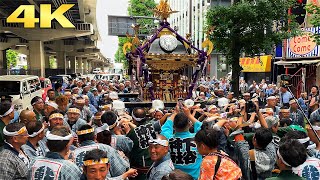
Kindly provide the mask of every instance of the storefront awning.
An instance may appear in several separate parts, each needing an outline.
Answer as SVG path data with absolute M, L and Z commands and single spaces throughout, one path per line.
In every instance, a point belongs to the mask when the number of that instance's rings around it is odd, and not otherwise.
M 289 61 L 278 61 L 273 64 L 279 65 L 283 65 L 298 64 L 316 64 L 320 62 L 320 59 L 316 60 L 305 60 Z

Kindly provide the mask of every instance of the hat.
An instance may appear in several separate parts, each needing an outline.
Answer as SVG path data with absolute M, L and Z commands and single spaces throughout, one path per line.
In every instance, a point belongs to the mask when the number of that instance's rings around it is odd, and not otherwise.
M 118 93 L 114 91 L 113 91 L 109 93 L 109 98 L 113 100 L 117 100 L 119 97 L 118 98 Z
M 90 91 L 94 92 L 92 91 L 97 91 L 97 88 L 94 88 Z
M 250 96 L 250 93 L 243 93 L 243 96 Z
M 153 100 L 152 103 L 152 108 L 155 109 L 164 109 L 164 102 L 160 100 Z
M 125 105 L 123 101 L 118 100 L 114 100 L 112 103 L 113 110 L 114 109 L 116 110 L 125 109 Z
M 269 100 L 275 100 L 277 98 L 274 96 L 270 96 L 266 99 Z
M 289 103 L 290 105 L 295 103 L 297 102 L 293 99 L 289 101 Z
M 184 105 L 189 108 L 192 108 L 190 107 L 194 106 L 194 101 L 190 99 L 188 99 L 184 101 Z
M 215 109 L 217 108 L 215 105 L 211 105 L 208 107 L 208 111 L 212 111 L 210 110 Z
M 265 119 L 268 126 L 268 128 L 270 128 L 275 125 L 279 122 L 279 118 L 277 117 L 271 116 L 267 116 Z

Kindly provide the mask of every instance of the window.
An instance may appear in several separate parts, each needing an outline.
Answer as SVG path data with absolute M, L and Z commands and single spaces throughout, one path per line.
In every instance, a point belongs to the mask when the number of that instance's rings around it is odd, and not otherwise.
M 18 81 L 0 81 L 0 94 L 3 95 L 19 95 L 20 93 L 20 82 Z
M 30 94 L 28 92 L 27 83 L 25 80 L 23 83 L 22 89 L 24 94 Z

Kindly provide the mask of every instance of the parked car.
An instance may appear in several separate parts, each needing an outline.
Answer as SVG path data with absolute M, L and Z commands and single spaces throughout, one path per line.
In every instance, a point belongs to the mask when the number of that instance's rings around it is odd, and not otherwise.
M 0 76 L 0 96 L 3 96 L 8 95 L 12 97 L 12 102 L 16 110 L 20 111 L 27 108 L 32 109 L 31 103 L 30 103 L 32 99 L 36 96 L 42 97 L 42 94 L 40 81 L 38 76 L 28 75 L 3 75 L 5 76 Z
M 42 97 L 45 102 L 47 95 L 47 91 L 50 89 L 52 89 L 52 85 L 50 79 L 48 78 L 42 78 L 44 77 L 40 78 L 40 80 L 42 91 Z

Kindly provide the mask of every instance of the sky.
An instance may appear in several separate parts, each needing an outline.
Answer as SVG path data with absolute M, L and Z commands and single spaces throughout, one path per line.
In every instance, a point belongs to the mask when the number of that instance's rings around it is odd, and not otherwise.
M 97 0 L 97 12 L 96 19 L 97 17 L 98 30 L 101 38 L 101 42 L 98 42 L 98 48 L 100 48 L 101 53 L 105 56 L 103 57 L 114 59 L 114 54 L 115 54 L 118 47 L 118 40 L 117 36 L 108 36 L 108 25 L 107 20 L 108 22 L 107 16 L 110 15 L 123 15 L 121 16 L 127 15 L 128 1 L 129 0 Z

